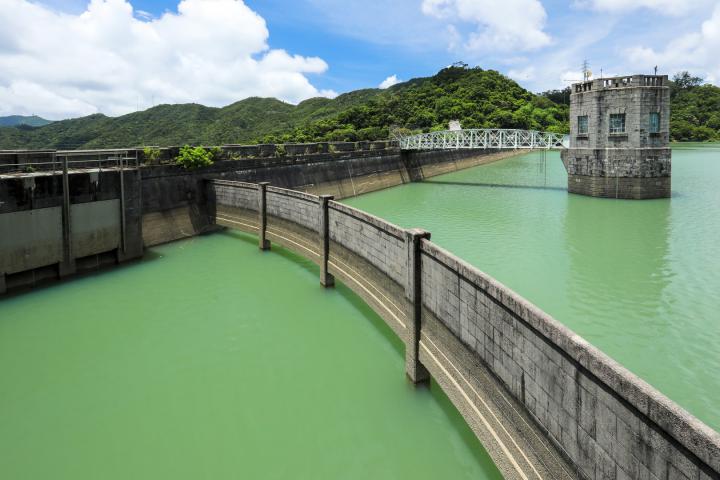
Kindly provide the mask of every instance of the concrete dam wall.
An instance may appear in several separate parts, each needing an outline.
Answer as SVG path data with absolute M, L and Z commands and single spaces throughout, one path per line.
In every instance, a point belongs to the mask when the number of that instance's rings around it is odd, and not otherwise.
M 119 262 L 141 257 L 143 253 L 141 222 L 141 190 L 140 175 L 138 169 L 124 169 L 110 168 L 102 171 L 41 172 L 20 176 L 0 176 L 0 295 L 10 288 L 26 286 Z
M 138 149 L 61 152 L 46 151 L 26 152 L 0 152 L 0 295 L 6 290 L 33 285 L 102 266 L 141 257 L 144 248 L 199 234 L 216 228 L 210 221 L 204 181 L 208 179 L 230 179 L 256 182 L 269 181 L 274 185 L 316 193 L 328 193 L 344 198 L 496 160 L 516 152 L 452 151 L 413 153 L 401 152 L 389 141 L 282 145 L 226 146 L 221 148 L 221 159 L 210 167 L 191 172 L 171 163 L 178 148 L 161 149 L 160 158 L 142 165 L 144 152 Z M 125 167 L 120 168 L 117 159 L 123 159 Z
M 208 168 L 193 172 L 189 172 L 177 166 L 151 166 L 142 169 L 143 193 L 143 231 L 146 246 L 152 246 L 194 235 L 212 227 L 206 222 L 204 179 L 224 179 L 249 182 L 268 182 L 275 186 L 316 194 L 332 194 L 338 199 L 350 197 L 498 160 L 517 153 L 516 151 L 484 151 L 402 152 L 388 142 L 335 143 L 330 152 L 327 144 L 314 144 L 286 146 L 265 145 L 246 147 L 223 146 L 229 156 L 243 156 L 234 160 L 221 161 Z
M 376 311 L 405 344 L 407 375 L 417 383 L 432 376 L 454 403 L 507 478 L 666 479 L 720 479 L 720 436 L 586 341 L 494 279 L 431 242 L 428 232 L 403 229 L 376 217 L 321 196 L 269 186 L 220 180 L 207 181 L 207 200 L 215 207 L 210 216 L 216 224 L 257 234 L 260 248 L 267 249 L 274 242 L 320 265 L 320 283 L 329 286 L 337 276 Z

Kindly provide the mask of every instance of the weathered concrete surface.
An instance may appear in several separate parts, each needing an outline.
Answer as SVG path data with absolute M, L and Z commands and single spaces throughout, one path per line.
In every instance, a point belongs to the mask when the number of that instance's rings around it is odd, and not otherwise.
M 73 274 L 80 270 L 96 268 L 111 261 L 124 261 L 140 257 L 143 253 L 141 215 L 141 191 L 139 171 L 126 169 L 121 178 L 121 170 L 111 168 L 100 171 L 96 168 L 68 171 L 66 175 L 58 171 L 44 171 L 27 174 L 0 174 L 0 273 L 7 288 L 33 286 L 43 281 Z
M 120 201 L 116 199 L 97 202 L 90 202 L 71 205 L 71 233 L 72 251 L 76 257 L 84 257 L 118 249 L 121 242 L 121 222 Z
M 213 206 L 205 197 L 203 180 L 214 179 L 247 182 L 268 182 L 271 186 L 320 195 L 332 195 L 338 199 L 349 197 L 499 160 L 518 153 L 514 151 L 505 152 L 485 151 L 401 152 L 395 148 L 373 149 L 360 149 L 356 146 L 354 150 L 305 154 L 282 157 L 258 157 L 219 162 L 202 171 L 188 172 L 174 165 L 143 168 L 143 202 L 145 241 L 147 247 L 208 231 L 212 226 L 205 220 L 209 215 L 207 209 Z M 312 151 L 311 147 L 305 146 L 302 151 Z M 157 215 L 170 211 L 171 215 Z
M 406 292 L 413 291 L 408 240 L 413 234 L 376 217 L 330 200 L 328 204 L 329 272 L 361 296 L 405 343 L 410 377 L 418 366 L 428 370 L 471 426 L 506 478 L 669 479 L 699 479 L 720 478 L 720 436 L 695 418 L 562 325 L 495 280 L 425 239 L 420 241 L 419 290 L 420 305 Z M 268 216 L 268 238 L 318 263 L 322 261 L 322 238 L 314 228 L 321 206 L 311 195 L 286 193 L 274 196 L 276 216 Z M 227 220 L 233 212 L 256 217 L 252 202 L 242 194 L 232 195 L 232 182 L 208 182 L 209 196 L 218 198 L 218 222 L 253 232 L 254 227 Z M 413 318 L 420 306 L 420 331 L 415 332 Z M 252 189 L 243 183 L 238 190 Z
M 27 210 L 10 213 L 0 214 L 0 241 L 0 274 L 12 274 L 48 265 L 59 263 L 62 259 L 62 218 L 60 206 L 33 210 Z
M 577 469 L 584 478 L 720 478 L 720 435 L 715 432 L 561 324 L 492 278 L 429 242 L 423 242 L 423 306 L 440 320 L 497 377 L 504 387 L 529 413 L 546 432 L 547 437 Z
M 637 199 L 669 197 L 671 193 L 671 151 L 669 147 L 669 130 L 670 106 L 668 76 L 635 76 L 593 80 L 573 85 L 570 100 L 570 148 L 561 152 L 562 159 L 568 173 L 568 189 L 570 193 L 601 197 Z M 612 115 L 624 115 L 625 129 L 620 132 L 611 132 L 610 119 Z M 659 120 L 657 131 L 653 131 L 650 115 L 657 115 Z M 587 131 L 581 131 L 580 118 L 587 122 Z

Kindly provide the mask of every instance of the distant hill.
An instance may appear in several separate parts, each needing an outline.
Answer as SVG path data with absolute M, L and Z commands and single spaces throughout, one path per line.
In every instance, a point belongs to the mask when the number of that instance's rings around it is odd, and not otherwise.
M 249 98 L 222 108 L 206 107 L 198 104 L 162 105 L 144 111 L 113 118 L 99 114 L 81 118 L 56 122 L 39 128 L 0 128 L 0 149 L 33 148 L 109 148 L 151 145 L 164 146 L 188 144 L 215 145 L 229 143 L 241 143 L 380 139 L 387 138 L 392 127 L 421 131 L 446 128 L 448 120 L 460 119 L 464 127 L 513 128 L 530 128 L 562 132 L 567 130 L 567 107 L 525 90 L 512 80 L 495 71 L 476 68 L 448 67 L 432 77 L 414 79 L 394 86 L 386 90 L 368 89 L 351 92 L 333 99 L 315 98 L 293 105 L 271 98 Z
M 10 116 L 0 117 L 0 127 L 10 127 L 24 125 L 34 127 L 40 127 L 52 123 L 52 121 L 36 116 L 21 116 L 16 115 Z

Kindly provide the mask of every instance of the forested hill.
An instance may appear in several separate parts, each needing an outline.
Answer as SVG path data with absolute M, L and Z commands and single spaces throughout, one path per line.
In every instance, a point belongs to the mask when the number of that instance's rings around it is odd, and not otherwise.
M 567 132 L 568 108 L 524 89 L 515 82 L 495 71 L 477 68 L 449 67 L 432 77 L 420 78 L 396 85 L 386 90 L 370 89 L 351 92 L 332 99 L 317 98 L 304 101 L 296 106 L 269 98 L 250 98 L 222 108 L 213 108 L 195 104 L 158 106 L 144 111 L 113 118 L 98 114 L 82 118 L 56 122 L 39 128 L 0 128 L 0 149 L 39 148 L 108 148 L 151 145 L 163 146 L 189 144 L 213 145 L 231 143 L 333 141 L 369 140 L 387 138 L 391 127 L 419 131 L 447 128 L 448 120 L 460 119 L 464 128 L 521 128 Z
M 0 117 L 0 127 L 19 126 L 26 125 L 32 127 L 37 127 L 47 125 L 53 122 L 34 115 L 32 116 L 24 116 L 14 115 L 10 116 Z

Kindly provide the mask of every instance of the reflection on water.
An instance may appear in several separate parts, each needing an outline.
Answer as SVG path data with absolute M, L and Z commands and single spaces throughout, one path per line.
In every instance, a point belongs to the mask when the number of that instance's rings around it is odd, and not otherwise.
M 644 201 L 616 200 L 599 201 L 592 198 L 572 195 L 568 200 L 564 221 L 565 245 L 569 260 L 570 271 L 566 277 L 565 289 L 569 308 L 566 315 L 581 319 L 592 319 L 583 328 L 585 334 L 593 337 L 600 347 L 609 338 L 608 348 L 622 352 L 627 347 L 637 347 L 642 338 L 655 338 L 665 332 L 667 307 L 663 304 L 669 299 L 666 290 L 674 274 L 668 267 L 670 199 Z M 623 335 L 617 335 L 618 318 L 623 318 Z M 648 322 L 654 322 L 654 328 L 648 329 Z
M 432 232 L 435 241 L 500 280 L 561 321 L 713 427 L 720 430 L 720 316 L 720 144 L 686 144 L 673 146 L 673 194 L 671 199 L 632 201 L 589 198 L 566 193 L 567 177 L 557 152 L 548 153 L 545 161 L 540 151 L 496 163 L 350 199 L 347 203 L 386 218 L 405 227 L 422 227 Z

